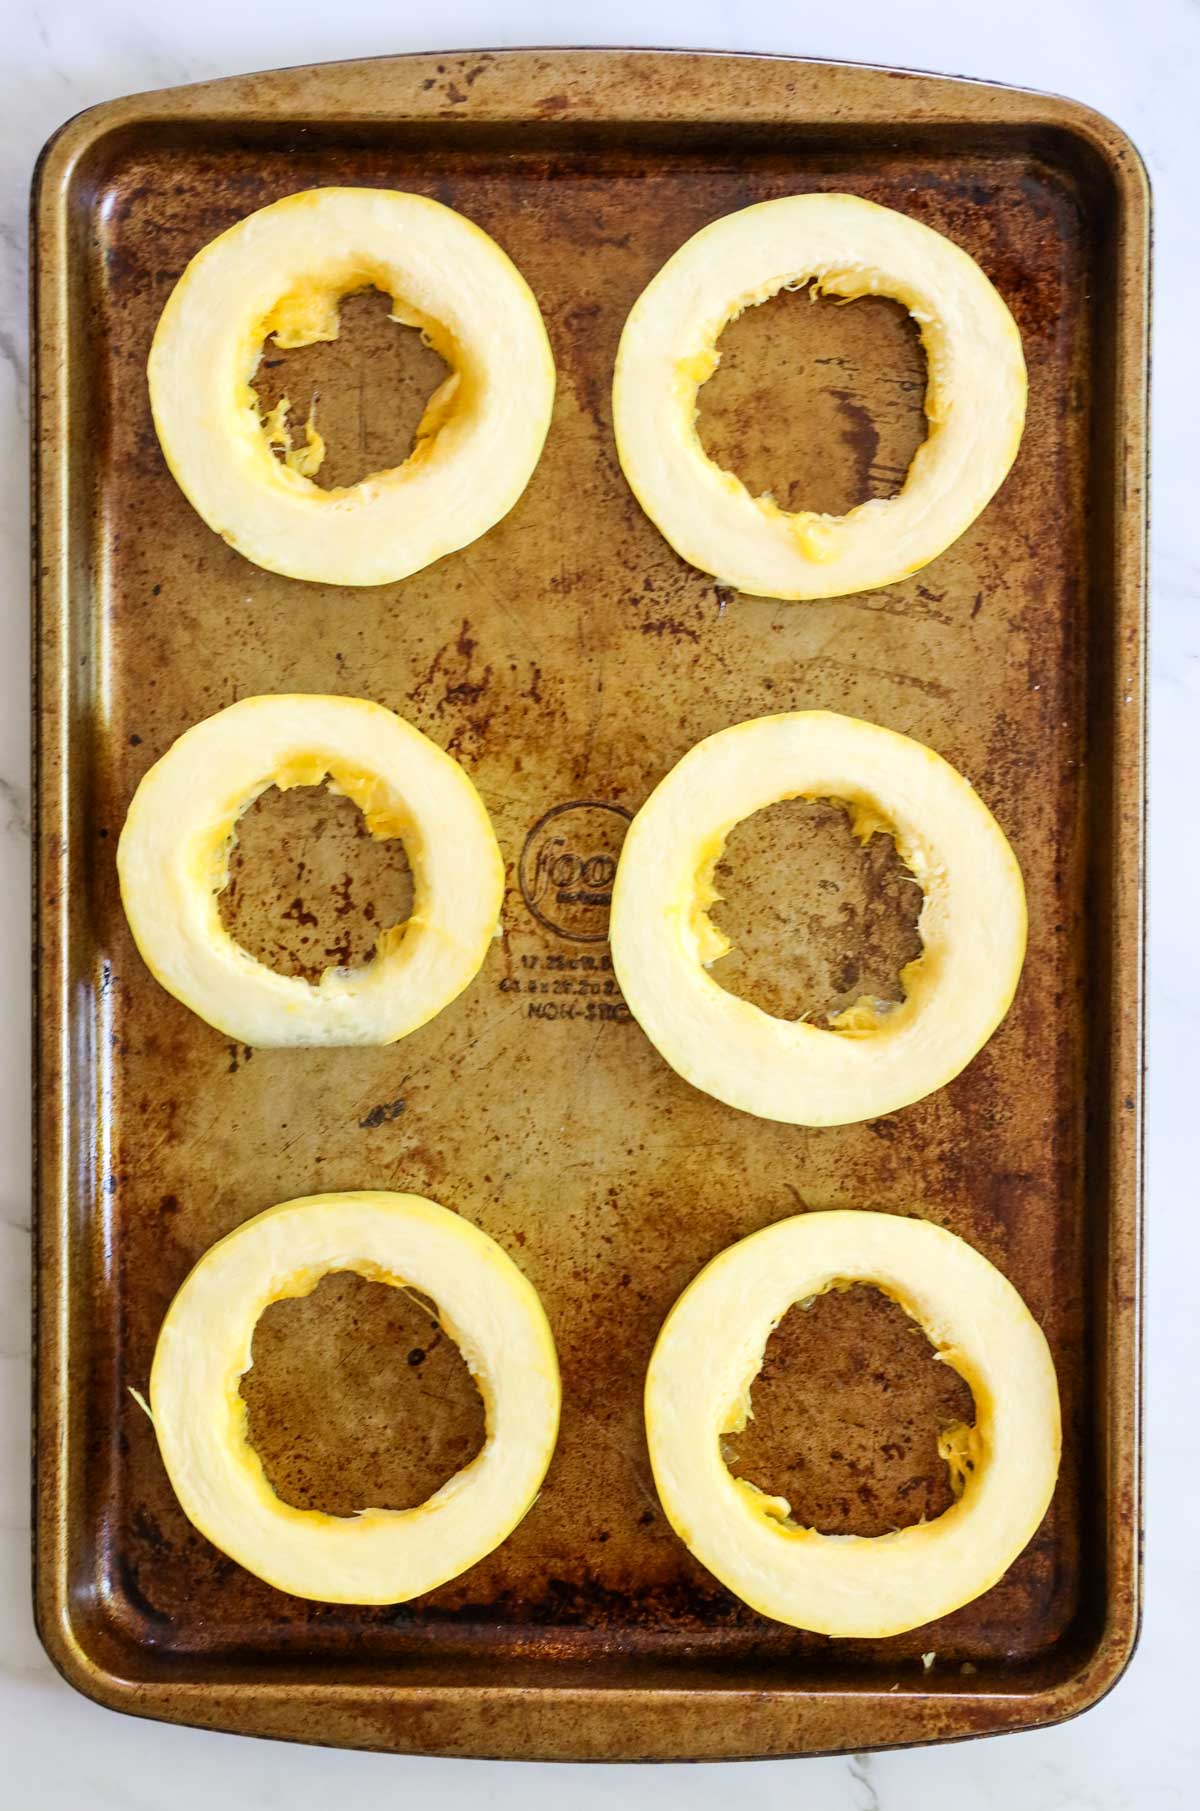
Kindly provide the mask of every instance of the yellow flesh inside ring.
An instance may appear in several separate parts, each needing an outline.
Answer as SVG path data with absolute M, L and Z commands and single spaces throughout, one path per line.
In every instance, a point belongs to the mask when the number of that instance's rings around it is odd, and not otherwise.
M 701 1563 L 758 1612 L 798 1627 L 838 1637 L 895 1635 L 949 1613 L 994 1585 L 1034 1534 L 1053 1494 L 1062 1443 L 1055 1369 L 1043 1335 L 1012 1285 L 974 1248 L 932 1223 L 858 1210 L 806 1214 L 768 1227 L 718 1255 L 681 1296 L 663 1326 L 648 1369 L 644 1403 L 651 1461 L 662 1504 L 677 1533 Z M 943 1516 L 880 1537 L 826 1536 L 790 1521 L 790 1504 L 730 1475 L 720 1451 L 721 1437 L 744 1427 L 767 1338 L 792 1303 L 856 1281 L 873 1282 L 902 1305 L 925 1330 L 939 1357 L 966 1378 L 975 1399 L 976 1423 L 944 1430 L 940 1447 L 955 1482 L 957 1500 Z
M 613 893 L 611 940 L 614 965 L 627 1005 L 662 1055 L 692 1085 L 757 1116 L 803 1125 L 853 1124 L 906 1106 L 947 1083 L 969 1062 L 1004 1017 L 1014 993 L 1026 950 L 1026 908 L 1020 869 L 1003 833 L 968 782 L 933 751 L 886 728 L 827 712 L 796 712 L 732 725 L 693 747 L 664 779 L 637 813 L 623 846 Z M 924 952 L 901 973 L 906 998 L 894 1007 L 862 999 L 825 1026 L 777 1018 L 725 991 L 707 971 L 730 947 L 707 915 L 716 895 L 713 874 L 732 826 L 771 803 L 792 797 L 835 799 L 847 804 L 858 837 L 886 828 L 925 897 L 918 927 Z
M 140 953 L 160 983 L 218 1030 L 248 1046 L 391 1043 L 426 1023 L 474 979 L 495 936 L 503 897 L 504 866 L 486 810 L 463 768 L 411 725 L 372 701 L 335 696 L 281 694 L 241 700 L 186 732 L 143 777 L 128 812 L 117 853 L 122 899 Z M 359 805 L 373 837 L 402 837 L 414 877 L 414 906 L 409 921 L 381 933 L 373 962 L 353 970 L 327 970 L 316 985 L 277 973 L 256 961 L 227 934 L 216 901 L 225 883 L 238 817 L 267 788 L 327 783 Z
M 458 1575 L 503 1541 L 536 1500 L 555 1446 L 560 1404 L 559 1376 L 552 1334 L 534 1289 L 498 1245 L 470 1222 L 419 1196 L 378 1192 L 354 1192 L 289 1201 L 241 1225 L 206 1253 L 178 1291 L 159 1334 L 151 1377 L 150 1407 L 162 1456 L 181 1506 L 191 1522 L 231 1558 L 281 1590 L 326 1602 L 400 1603 Z M 324 1274 L 349 1269 L 378 1282 L 417 1289 L 437 1303 L 442 1325 L 459 1346 L 483 1397 L 488 1429 L 483 1451 L 421 1506 L 400 1511 L 369 1508 L 349 1519 L 293 1508 L 277 1498 L 247 1437 L 247 1414 L 238 1383 L 250 1365 L 254 1327 L 270 1302 L 310 1292 Z
M 527 284 L 499 246 L 463 216 L 425 196 L 393 191 L 332 188 L 299 191 L 241 220 L 195 255 L 169 299 L 155 334 L 148 370 L 153 415 L 163 454 L 182 491 L 211 528 L 254 563 L 284 576 L 339 585 L 379 585 L 399 580 L 477 539 L 513 508 L 533 473 L 548 430 L 555 389 L 554 366 L 541 314 Z M 263 420 L 251 385 L 267 339 L 283 350 L 337 338 L 341 298 L 369 286 L 389 296 L 395 321 L 415 327 L 452 368 L 423 413 L 413 454 L 401 465 L 328 492 L 312 482 L 324 459 L 324 443 L 311 410 L 302 447 L 293 445 L 287 397 Z
M 642 507 L 682 558 L 723 583 L 753 595 L 793 600 L 837 597 L 896 583 L 937 557 L 970 525 L 1002 483 L 1016 455 L 1024 425 L 1027 384 L 1020 335 L 1002 298 L 966 252 L 917 220 L 851 195 L 807 194 L 764 202 L 719 219 L 697 233 L 659 271 L 631 309 L 619 346 L 613 388 L 614 429 L 622 468 Z M 847 301 L 867 295 L 888 295 L 906 307 L 918 326 L 929 366 L 925 406 L 928 431 L 897 497 L 867 501 L 842 516 L 783 511 L 769 496 L 752 497 L 737 477 L 708 460 L 696 431 L 697 392 L 719 364 L 718 336 L 743 310 L 811 282 L 813 291 Z

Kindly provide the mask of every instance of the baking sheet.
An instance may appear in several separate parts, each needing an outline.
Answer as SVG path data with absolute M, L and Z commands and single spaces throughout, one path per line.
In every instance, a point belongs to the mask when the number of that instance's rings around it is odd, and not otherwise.
M 38 746 L 38 1620 L 51 1655 L 75 1685 L 119 1709 L 249 1732 L 411 1751 L 568 1758 L 708 1758 L 856 1749 L 1030 1726 L 1085 1708 L 1120 1674 L 1136 1635 L 1142 642 L 1148 199 L 1138 156 L 1116 128 L 1072 103 L 981 85 L 799 61 L 663 53 L 524 52 L 406 58 L 276 73 L 115 102 L 76 119 L 47 147 L 36 183 Z M 641 1377 L 661 1318 L 695 1270 L 732 1240 L 798 1209 L 852 1205 L 926 1214 L 973 1242 L 1015 1282 L 1051 1340 L 1065 1406 L 1063 1477 L 1043 1530 L 993 1592 L 939 1623 L 884 1642 L 831 1641 L 758 1618 L 693 1563 L 656 1506 L 641 1426 Z M 870 1124 L 810 1132 L 737 1115 L 675 1078 L 627 1015 L 606 954 L 604 880 L 627 816 L 692 742 L 740 717 L 813 706 L 848 711 L 926 740 L 972 779 L 1014 843 L 1030 895 L 1030 953 L 1012 1014 L 963 1077 L 913 1108 Z M 296 1193 L 363 1186 L 415 1189 L 457 1208 L 507 1246 L 543 1295 L 564 1367 L 561 1441 L 538 1506 L 499 1552 L 426 1599 L 381 1611 L 309 1604 L 274 1592 L 217 1553 L 182 1518 L 138 1404 L 164 1309 L 195 1258 L 242 1219 Z M 982 518 L 934 565 L 887 590 L 810 606 L 742 599 L 679 562 L 636 506 L 614 458 L 607 393 L 622 320 L 650 274 L 704 222 L 749 202 L 806 189 L 847 189 L 914 214 L 969 249 L 1013 308 L 1031 369 L 1029 426 L 1013 474 Z M 190 255 L 243 214 L 295 189 L 334 182 L 416 189 L 459 208 L 500 240 L 540 299 L 559 370 L 554 426 L 526 496 L 489 536 L 400 585 L 367 592 L 297 584 L 255 569 L 209 533 L 166 473 L 149 416 L 143 369 L 157 315 Z M 350 692 L 397 708 L 465 763 L 488 805 L 510 870 L 502 937 L 469 992 L 418 1034 L 387 1050 L 252 1052 L 230 1045 L 158 988 L 138 960 L 120 910 L 113 855 L 136 780 L 185 727 L 240 696 L 276 690 Z M 469 1392 L 412 1308 L 343 1284 L 261 1334 L 253 1429 L 279 1489 L 331 1506 L 436 1484 L 477 1436 Z M 820 509 L 895 486 L 919 433 L 920 352 L 888 302 L 812 308 L 802 295 L 756 311 L 728 333 L 700 424 L 711 448 L 756 486 Z M 854 1291 L 831 1316 L 788 1317 L 757 1397 L 762 1425 L 740 1462 L 837 1532 L 937 1509 L 933 1369 L 872 1292 Z M 724 921 L 748 953 L 727 980 L 781 1008 L 856 988 L 846 963 L 893 975 L 903 927 L 886 844 L 852 860 L 828 818 L 802 825 L 787 806 L 740 832 Z M 247 823 L 230 920 L 248 944 L 282 962 L 332 961 L 370 941 L 369 906 L 403 897 L 403 864 L 356 839 L 352 819 L 305 792 Z M 433 379 L 368 300 L 322 363 L 261 376 L 321 387 L 321 426 L 350 478 L 397 452 Z M 399 1346 L 424 1353 L 402 1398 L 391 1363 Z M 817 1375 L 800 1404 L 770 1377 Z

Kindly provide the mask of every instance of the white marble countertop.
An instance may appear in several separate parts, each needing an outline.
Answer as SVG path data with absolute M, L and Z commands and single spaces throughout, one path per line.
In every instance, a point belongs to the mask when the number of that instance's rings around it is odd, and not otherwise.
M 444 0 L 428 17 L 382 0 L 209 1 L 185 10 L 159 0 L 32 0 L 5 19 L 0 147 L 0 424 L 6 481 L 0 491 L 0 908 L 0 1018 L 5 1084 L 0 1091 L 0 1722 L 0 1806 L 17 1811 L 140 1811 L 325 1807 L 333 1797 L 367 1808 L 395 1803 L 508 1805 L 718 1805 L 731 1790 L 753 1791 L 762 1806 L 812 1806 L 821 1811 L 952 1811 L 1165 1810 L 1197 1803 L 1200 1739 L 1192 1686 L 1200 1586 L 1194 1539 L 1200 1439 L 1190 1397 L 1200 1363 L 1195 1277 L 1200 1261 L 1192 1144 L 1200 980 L 1191 949 L 1200 902 L 1200 843 L 1192 834 L 1194 763 L 1200 764 L 1200 550 L 1193 436 L 1200 382 L 1200 338 L 1194 326 L 1200 257 L 1195 228 L 1195 173 L 1200 154 L 1200 6 L 1193 0 L 1013 0 L 988 8 L 939 0 L 856 0 L 854 7 L 809 9 L 775 0 L 489 0 Z M 91 103 L 129 92 L 266 67 L 405 50 L 569 42 L 687 46 L 787 52 L 961 73 L 1068 93 L 1112 115 L 1136 140 L 1149 166 L 1157 203 L 1154 621 L 1151 673 L 1153 784 L 1148 1324 L 1148 1601 L 1140 1652 L 1116 1692 L 1084 1718 L 1059 1729 L 930 1751 L 728 1768 L 568 1768 L 404 1759 L 290 1747 L 161 1726 L 113 1715 L 76 1696 L 50 1669 L 31 1626 L 28 1573 L 29 1186 L 26 235 L 27 188 L 36 151 L 60 121 Z

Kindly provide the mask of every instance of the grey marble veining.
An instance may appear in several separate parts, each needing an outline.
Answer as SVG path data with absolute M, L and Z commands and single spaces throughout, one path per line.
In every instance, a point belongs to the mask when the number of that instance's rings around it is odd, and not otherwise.
M 447 0 L 425 17 L 381 0 L 245 4 L 218 0 L 187 10 L 153 0 L 39 0 L 6 16 L 0 92 L 0 730 L 0 1645 L 1 1811 L 209 1811 L 214 1802 L 245 1811 L 316 1811 L 338 1794 L 364 1808 L 402 1803 L 507 1806 L 717 1806 L 746 1791 L 763 1811 L 1067 1811 L 1182 1811 L 1200 1801 L 1200 1725 L 1191 1698 L 1200 1584 L 1193 1534 L 1200 1445 L 1191 1397 L 1200 1362 L 1195 1282 L 1200 1256 L 1193 1136 L 1200 1009 L 1200 863 L 1195 776 L 1200 763 L 1200 538 L 1194 439 L 1200 398 L 1200 336 L 1195 325 L 1200 258 L 1195 219 L 1200 140 L 1200 4 L 1186 0 L 1014 0 L 989 8 L 933 0 L 861 0 L 852 8 L 804 9 L 770 0 L 577 0 L 569 10 L 546 0 Z M 28 880 L 29 876 L 26 215 L 29 174 L 40 144 L 72 112 L 116 94 L 262 67 L 402 49 L 554 42 L 671 44 L 794 52 L 965 73 L 1070 93 L 1113 115 L 1142 147 L 1155 188 L 1157 237 L 1154 557 L 1151 1025 L 1148 1470 L 1149 1476 L 1148 1608 L 1141 1652 L 1119 1690 L 1083 1720 L 1056 1730 L 939 1750 L 727 1769 L 577 1769 L 412 1761 L 254 1743 L 118 1718 L 77 1698 L 52 1672 L 32 1631 L 28 1591 L 29 1187 Z

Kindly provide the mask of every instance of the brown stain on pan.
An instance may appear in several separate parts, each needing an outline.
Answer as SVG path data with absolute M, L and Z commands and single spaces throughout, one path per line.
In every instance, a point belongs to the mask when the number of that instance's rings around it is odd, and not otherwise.
M 1145 189 L 1128 141 L 1080 108 L 1012 91 L 801 62 L 641 53 L 524 53 L 396 60 L 295 71 L 111 105 L 68 127 L 42 162 L 38 195 L 40 751 L 39 1622 L 56 1663 L 103 1702 L 209 1726 L 412 1751 L 615 1758 L 784 1754 L 938 1739 L 1049 1721 L 1094 1701 L 1119 1672 L 1136 1631 L 1137 971 Z M 1066 1439 L 1059 1493 L 1036 1540 L 991 1593 L 938 1624 L 885 1642 L 832 1642 L 758 1618 L 693 1563 L 657 1509 L 641 1421 L 641 1377 L 664 1313 L 697 1268 L 730 1241 L 795 1210 L 857 1205 L 928 1216 L 970 1239 L 1014 1280 L 1048 1334 L 1062 1383 Z M 986 1051 L 947 1089 L 888 1120 L 816 1133 L 748 1119 L 691 1090 L 667 1069 L 623 1009 L 604 944 L 574 934 L 603 919 L 603 856 L 588 828 L 631 809 L 696 739 L 742 716 L 809 706 L 849 711 L 927 740 L 973 780 L 1015 844 L 1030 892 L 1031 952 L 1012 1013 Z M 517 1257 L 546 1302 L 564 1369 L 562 1437 L 541 1498 L 503 1548 L 427 1599 L 385 1610 L 311 1604 L 275 1592 L 220 1555 L 181 1517 L 139 1406 L 163 1313 L 190 1266 L 213 1241 L 258 1210 L 296 1193 L 367 1186 L 424 1191 L 479 1223 Z M 970 249 L 1015 309 L 1031 371 L 1029 428 L 1012 475 L 982 518 L 933 566 L 888 590 L 806 607 L 739 598 L 678 561 L 628 494 L 611 443 L 608 389 L 620 324 L 643 284 L 693 229 L 745 203 L 810 188 L 847 189 L 914 214 Z M 246 564 L 195 517 L 165 469 L 149 417 L 143 370 L 156 317 L 189 257 L 233 220 L 295 188 L 334 183 L 398 186 L 438 196 L 495 234 L 539 296 L 560 369 L 556 413 L 543 460 L 514 512 L 483 540 L 398 586 L 371 593 L 289 583 Z M 465 761 L 491 812 L 510 870 L 503 933 L 474 986 L 430 1025 L 389 1050 L 251 1052 L 231 1046 L 156 987 L 136 957 L 120 909 L 112 857 L 125 806 L 142 772 L 189 724 L 241 696 L 274 690 L 349 692 L 395 707 Z M 914 435 L 912 348 L 884 305 L 855 304 L 826 333 L 813 309 L 802 354 L 787 306 L 762 309 L 710 397 L 712 446 L 754 483 L 789 481 L 799 499 L 883 481 Z M 345 456 L 388 456 L 389 387 L 371 382 L 401 331 L 365 304 L 321 369 L 321 429 Z M 238 880 L 247 941 L 313 930 L 344 872 L 358 913 L 404 874 L 370 876 L 322 801 L 298 802 L 341 866 L 314 906 L 277 845 Z M 534 916 L 517 872 L 530 831 L 568 803 L 573 814 Z M 817 980 L 859 955 L 855 918 L 817 912 L 806 930 Z M 802 900 L 808 844 L 766 827 L 757 861 Z M 769 888 L 730 901 L 751 959 L 770 943 Z M 805 1433 L 818 1464 L 832 1463 L 848 1401 L 832 1390 Z M 294 1342 L 352 1339 L 352 1302 L 298 1325 Z M 286 1379 L 263 1368 L 259 1409 L 286 1433 Z M 767 385 L 780 423 L 824 423 L 819 434 L 756 435 Z M 881 1516 L 904 1502 L 884 1465 L 868 1478 Z M 938 1488 L 923 1397 L 920 1450 L 919 1491 Z M 429 1410 L 413 1402 L 395 1437 L 427 1445 Z M 900 1393 L 914 1387 L 917 1342 L 888 1369 Z M 349 1425 L 362 1407 L 349 1371 L 334 1407 Z M 471 1403 L 454 1396 L 442 1433 L 463 1435 Z M 888 1441 L 888 1413 L 876 1404 L 863 1439 Z M 309 1485 L 338 1450 L 316 1443 Z M 834 883 L 862 884 L 851 852 Z

